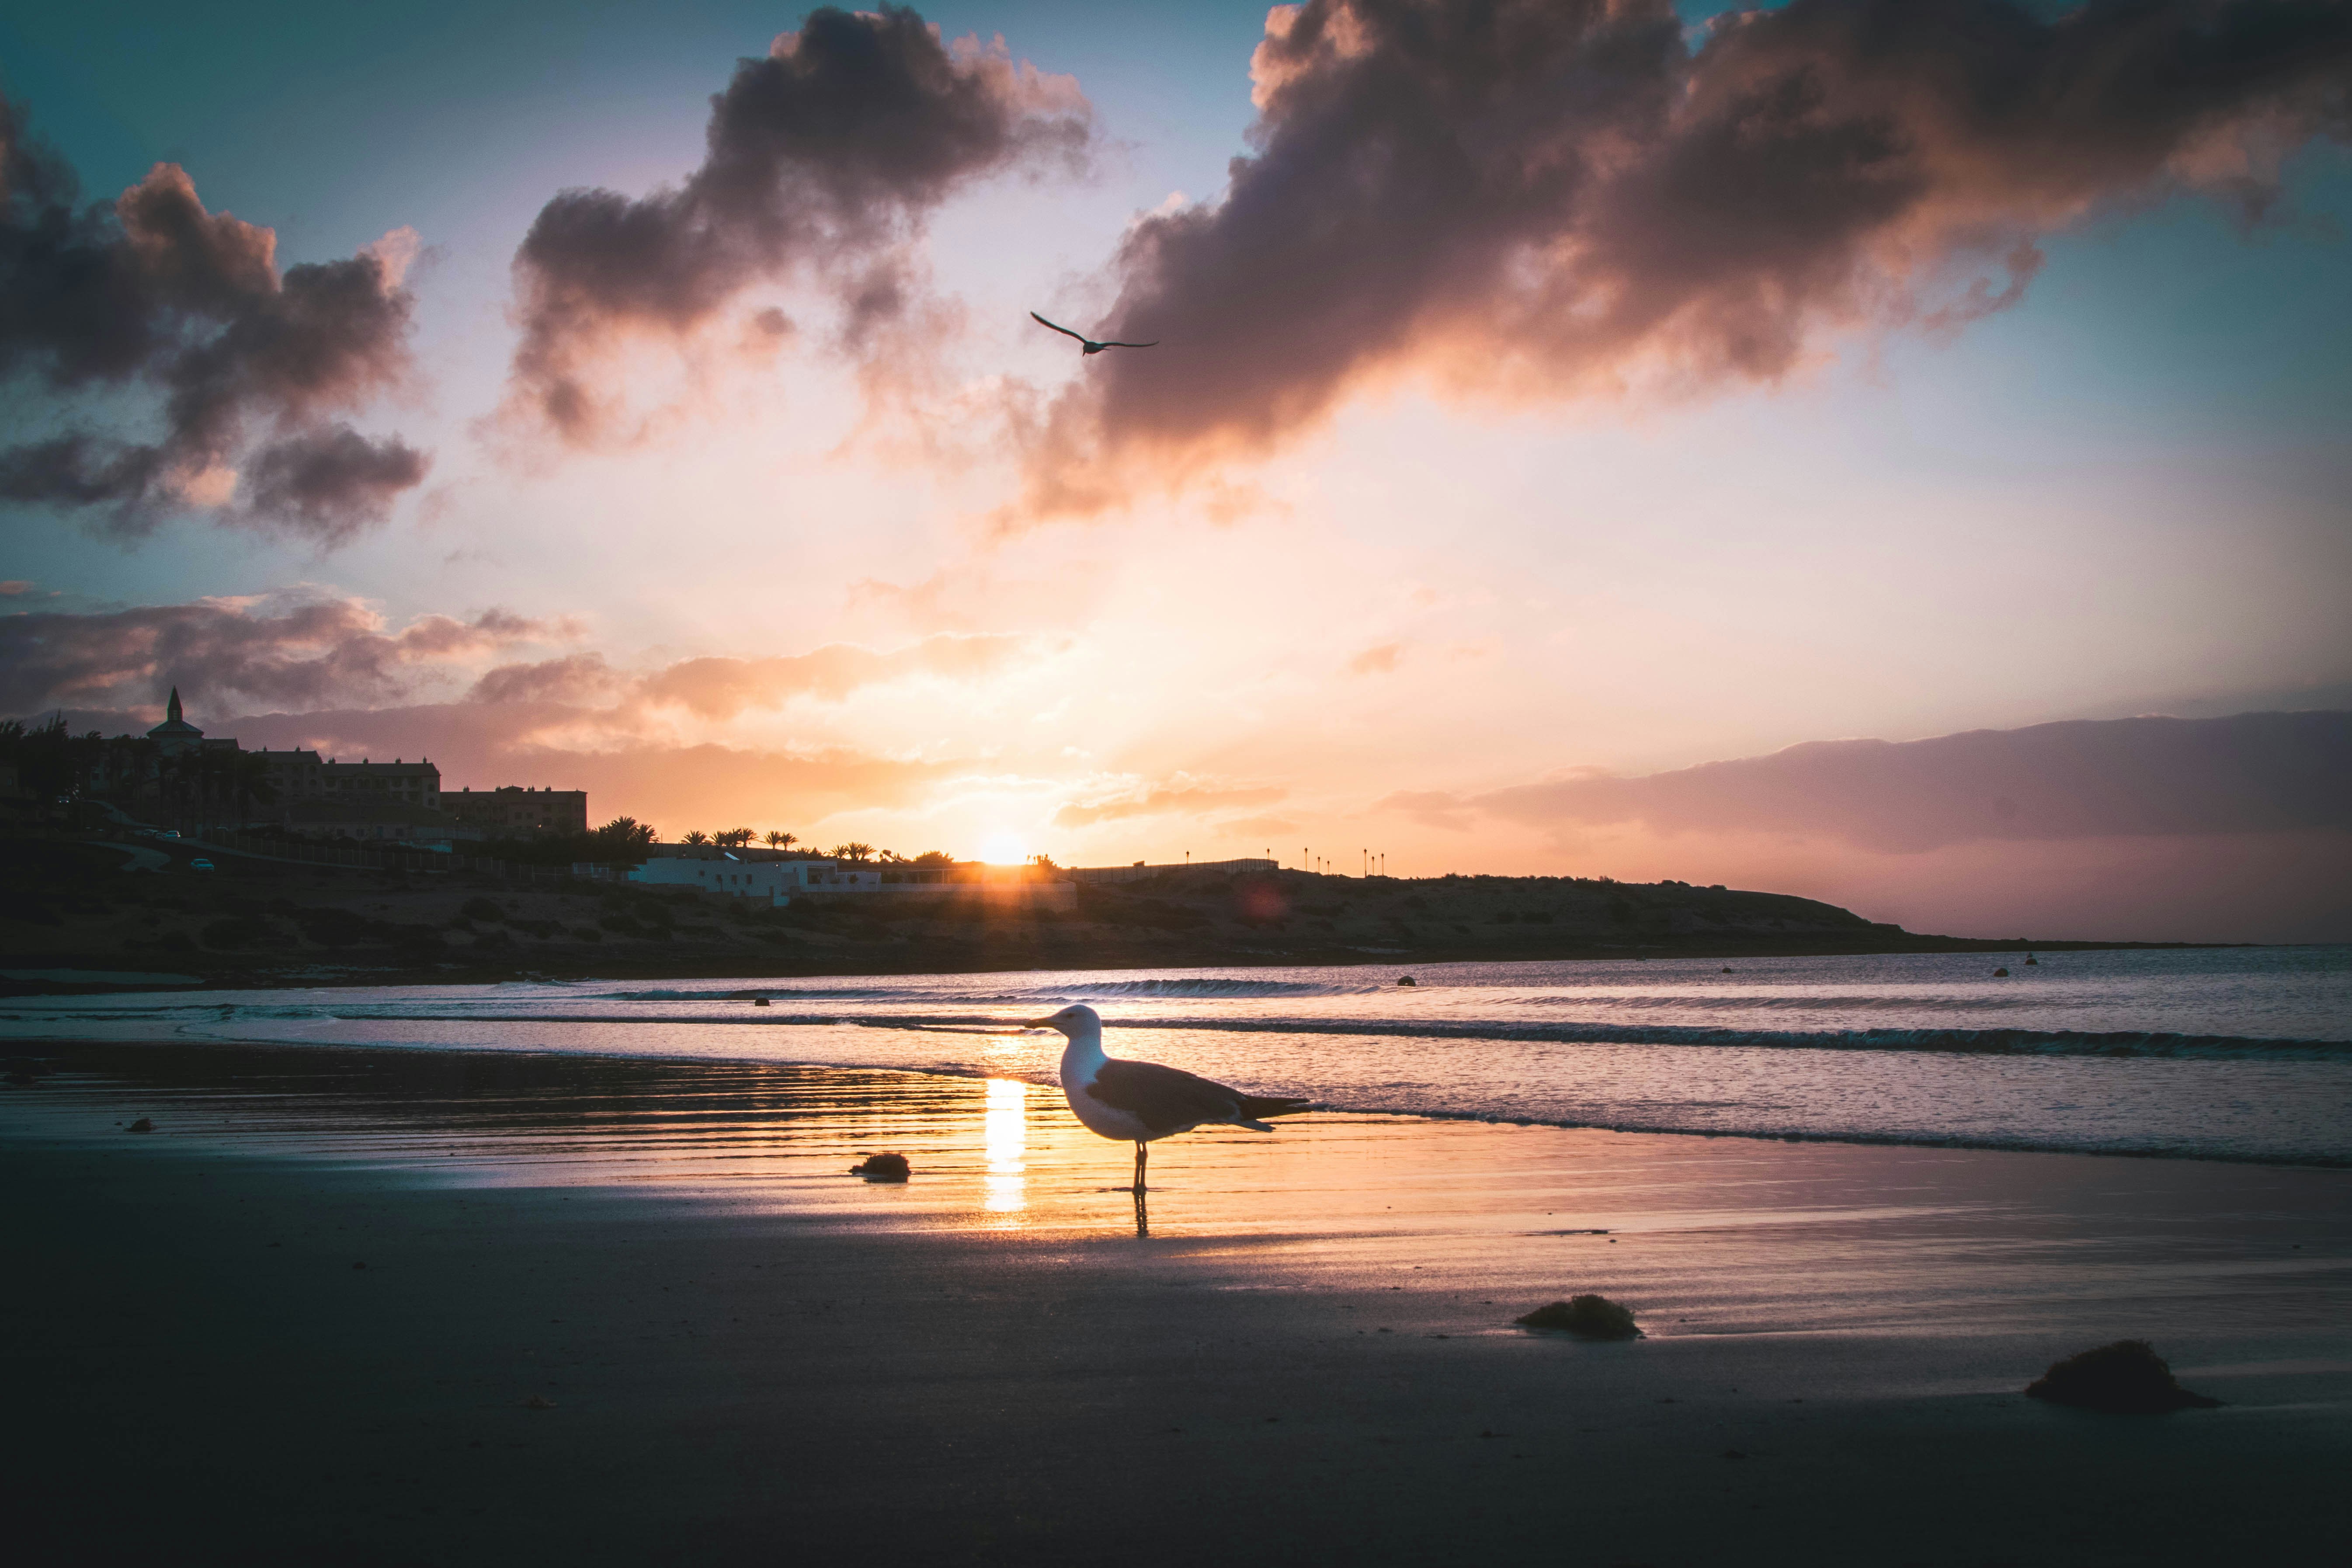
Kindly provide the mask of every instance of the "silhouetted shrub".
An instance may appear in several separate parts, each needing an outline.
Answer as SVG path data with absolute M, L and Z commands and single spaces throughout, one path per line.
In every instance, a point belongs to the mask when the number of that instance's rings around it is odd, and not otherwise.
M 1629 1310 L 1597 1294 L 1580 1294 L 1564 1302 L 1556 1301 L 1515 1320 L 1520 1325 L 1537 1329 L 1563 1331 L 1588 1339 L 1625 1340 L 1644 1337 Z
M 343 909 L 329 906 L 306 910 L 300 918 L 302 936 L 323 946 L 337 947 L 354 945 L 378 937 L 381 923 Z
M 396 951 L 406 956 L 418 957 L 439 953 L 446 950 L 440 933 L 433 928 L 425 925 L 392 922 L 383 922 L 379 929 L 382 934 Z M 503 933 L 485 933 L 504 940 Z
M 275 933 L 269 922 L 258 918 L 238 916 L 217 920 L 205 926 L 199 937 L 205 946 L 218 950 L 231 950 L 253 947 L 270 941 Z
M 2218 1406 L 2221 1401 L 2180 1388 L 2168 1365 L 2147 1341 L 2122 1340 L 2057 1361 L 2024 1392 L 2028 1396 L 2057 1404 L 2113 1413 L 2137 1414 L 2162 1413 L 2182 1408 Z

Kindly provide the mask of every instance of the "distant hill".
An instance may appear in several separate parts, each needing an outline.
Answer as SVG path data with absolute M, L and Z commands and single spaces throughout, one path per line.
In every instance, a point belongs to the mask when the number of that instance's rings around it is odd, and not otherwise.
M 1910 933 L 1816 900 L 1764 892 L 1571 879 L 1474 877 L 1404 879 L 1181 871 L 1121 885 L 1080 884 L 1076 910 L 1064 913 L 848 894 L 774 909 L 687 891 L 568 881 L 522 883 L 478 874 L 414 875 L 276 864 L 212 851 L 213 872 L 188 870 L 183 853 L 162 873 L 129 872 L 121 847 L 18 837 L 0 840 L 0 951 L 18 972 L 163 973 L 225 985 L 310 984 L 338 981 L 451 982 L 525 976 L 705 977 L 1208 965 L 1362 963 L 1397 966 L 1461 960 L 1748 956 L 2134 945 L 2044 940 L 1969 940 Z M 28 973 L 0 987 L 16 993 L 105 985 Z

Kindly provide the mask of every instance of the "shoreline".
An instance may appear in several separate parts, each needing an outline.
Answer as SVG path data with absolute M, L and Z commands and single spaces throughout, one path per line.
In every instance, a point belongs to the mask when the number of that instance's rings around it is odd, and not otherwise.
M 1606 1563 L 1908 1562 L 1937 1567 L 2321 1559 L 2352 1521 L 2336 1479 L 2352 1452 L 2352 1215 L 2329 1172 L 1318 1115 L 1269 1136 L 1189 1134 L 1160 1148 L 1149 1237 L 1134 1234 L 1120 1151 L 1077 1130 L 1055 1097 L 900 1073 L 414 1054 L 381 1074 L 214 1073 L 186 1050 L 185 1099 L 99 1077 L 0 1096 L 0 1180 L 27 1198 L 0 1212 L 23 1286 L 0 1300 L 0 1358 L 24 1413 L 6 1438 L 28 1548 L 40 1562 L 638 1562 L 791 1545 L 813 1560 L 1016 1563 L 1176 1563 L 1214 1549 L 1241 1562 L 1433 1563 L 1560 1549 Z M 2017 1391 L 2057 1356 L 2129 1334 L 2147 1337 L 2222 1409 L 2124 1418 L 2040 1405 Z M 1513 1328 L 1517 1312 L 1584 1288 L 1632 1305 L 1651 1338 L 1595 1345 Z M 841 1174 L 857 1148 L 908 1149 L 917 1180 L 877 1188 Z M 131 1138 L 109 1125 L 144 1105 L 160 1131 Z
M 1995 939 L 1922 938 L 1929 945 L 1772 944 L 1561 950 L 1500 949 L 1436 950 L 1372 956 L 1355 949 L 1199 954 L 1128 953 L 1091 960 L 1040 963 L 1015 956 L 977 958 L 963 965 L 929 953 L 895 962 L 835 962 L 840 955 L 715 962 L 687 959 L 667 965 L 635 957 L 615 963 L 567 964 L 541 960 L 541 968 L 436 963 L 429 973 L 414 966 L 308 965 L 300 972 L 222 966 L 165 984 L 0 978 L 0 997 L 159 993 L 178 990 L 286 990 L 358 984 L 390 987 L 491 984 L 524 980 L 562 983 L 598 981 L 846 979 L 1032 973 L 1109 973 L 1139 969 L 1212 970 L 1316 967 L 1400 971 L 1457 963 L 1619 963 L 1930 955 L 1943 953 L 2168 952 L 2331 949 L 2344 943 L 2175 942 L 2068 941 L 2042 942 Z M 9 967 L 105 974 L 142 973 L 126 967 L 121 955 L 68 955 Z M 140 954 L 144 971 L 181 971 L 211 954 Z
M 1469 1126 L 1601 1133 L 1632 1137 L 1733 1140 L 1769 1145 L 1832 1145 L 1868 1149 L 1956 1152 L 2187 1163 L 2326 1173 L 2352 1171 L 2352 1156 L 2301 1155 L 2293 1157 L 2157 1147 L 2084 1147 L 2016 1141 L 1869 1133 L 1699 1129 L 1639 1122 L 1564 1120 L 1463 1110 L 1318 1102 L 1318 1114 Z M 940 1065 L 880 1066 L 751 1056 L 675 1056 L 628 1052 L 456 1047 L 375 1042 L 347 1046 L 261 1040 L 103 1041 L 62 1035 L 7 1041 L 5 1056 L 17 1060 L 47 1061 L 45 1052 L 136 1052 L 145 1050 L 275 1055 L 292 1060 L 312 1056 L 356 1059 L 378 1054 L 422 1058 L 481 1057 L 487 1059 L 782 1069 L 876 1077 L 908 1077 L 982 1084 L 1003 1076 L 983 1068 Z

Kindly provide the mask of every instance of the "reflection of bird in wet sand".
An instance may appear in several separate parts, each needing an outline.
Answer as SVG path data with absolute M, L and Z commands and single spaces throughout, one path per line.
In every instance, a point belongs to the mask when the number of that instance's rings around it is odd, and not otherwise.
M 1146 342 L 1100 342 L 1088 339 L 1082 334 L 1052 322 L 1033 311 L 1031 316 L 1041 324 L 1077 341 L 1082 346 L 1082 355 L 1089 356 L 1111 348 L 1146 348 L 1158 345 L 1159 340 Z
M 1260 1118 L 1295 1113 L 1307 1109 L 1312 1101 L 1298 1098 L 1254 1096 L 1181 1070 L 1153 1063 L 1109 1058 L 1102 1049 L 1100 1016 L 1089 1006 L 1076 1004 L 1050 1016 L 1031 1021 L 1028 1026 L 1055 1028 L 1068 1038 L 1058 1069 L 1067 1100 L 1077 1119 L 1091 1131 L 1108 1139 L 1134 1141 L 1136 1147 L 1133 1190 L 1139 1199 L 1145 1189 L 1149 1142 L 1205 1125 L 1229 1125 L 1261 1131 L 1274 1131 Z

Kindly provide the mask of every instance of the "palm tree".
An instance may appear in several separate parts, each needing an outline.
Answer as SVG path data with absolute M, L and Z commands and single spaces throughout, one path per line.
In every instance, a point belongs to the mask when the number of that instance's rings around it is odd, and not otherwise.
M 835 858 L 855 863 L 863 863 L 874 855 L 874 847 L 870 845 L 856 840 L 835 846 L 832 853 Z
M 772 849 L 781 851 L 799 841 L 793 833 L 772 828 L 764 837 L 764 842 Z
M 712 842 L 709 835 L 702 830 L 690 830 L 683 836 L 681 843 L 690 846 L 706 846 Z
M 594 831 L 595 858 L 606 863 L 634 865 L 642 864 L 646 857 L 646 848 L 657 840 L 655 826 L 626 816 L 619 816 Z
M 717 833 L 714 837 L 713 843 L 723 848 L 743 847 L 749 845 L 755 837 L 754 829 L 747 827 L 739 827 Z

